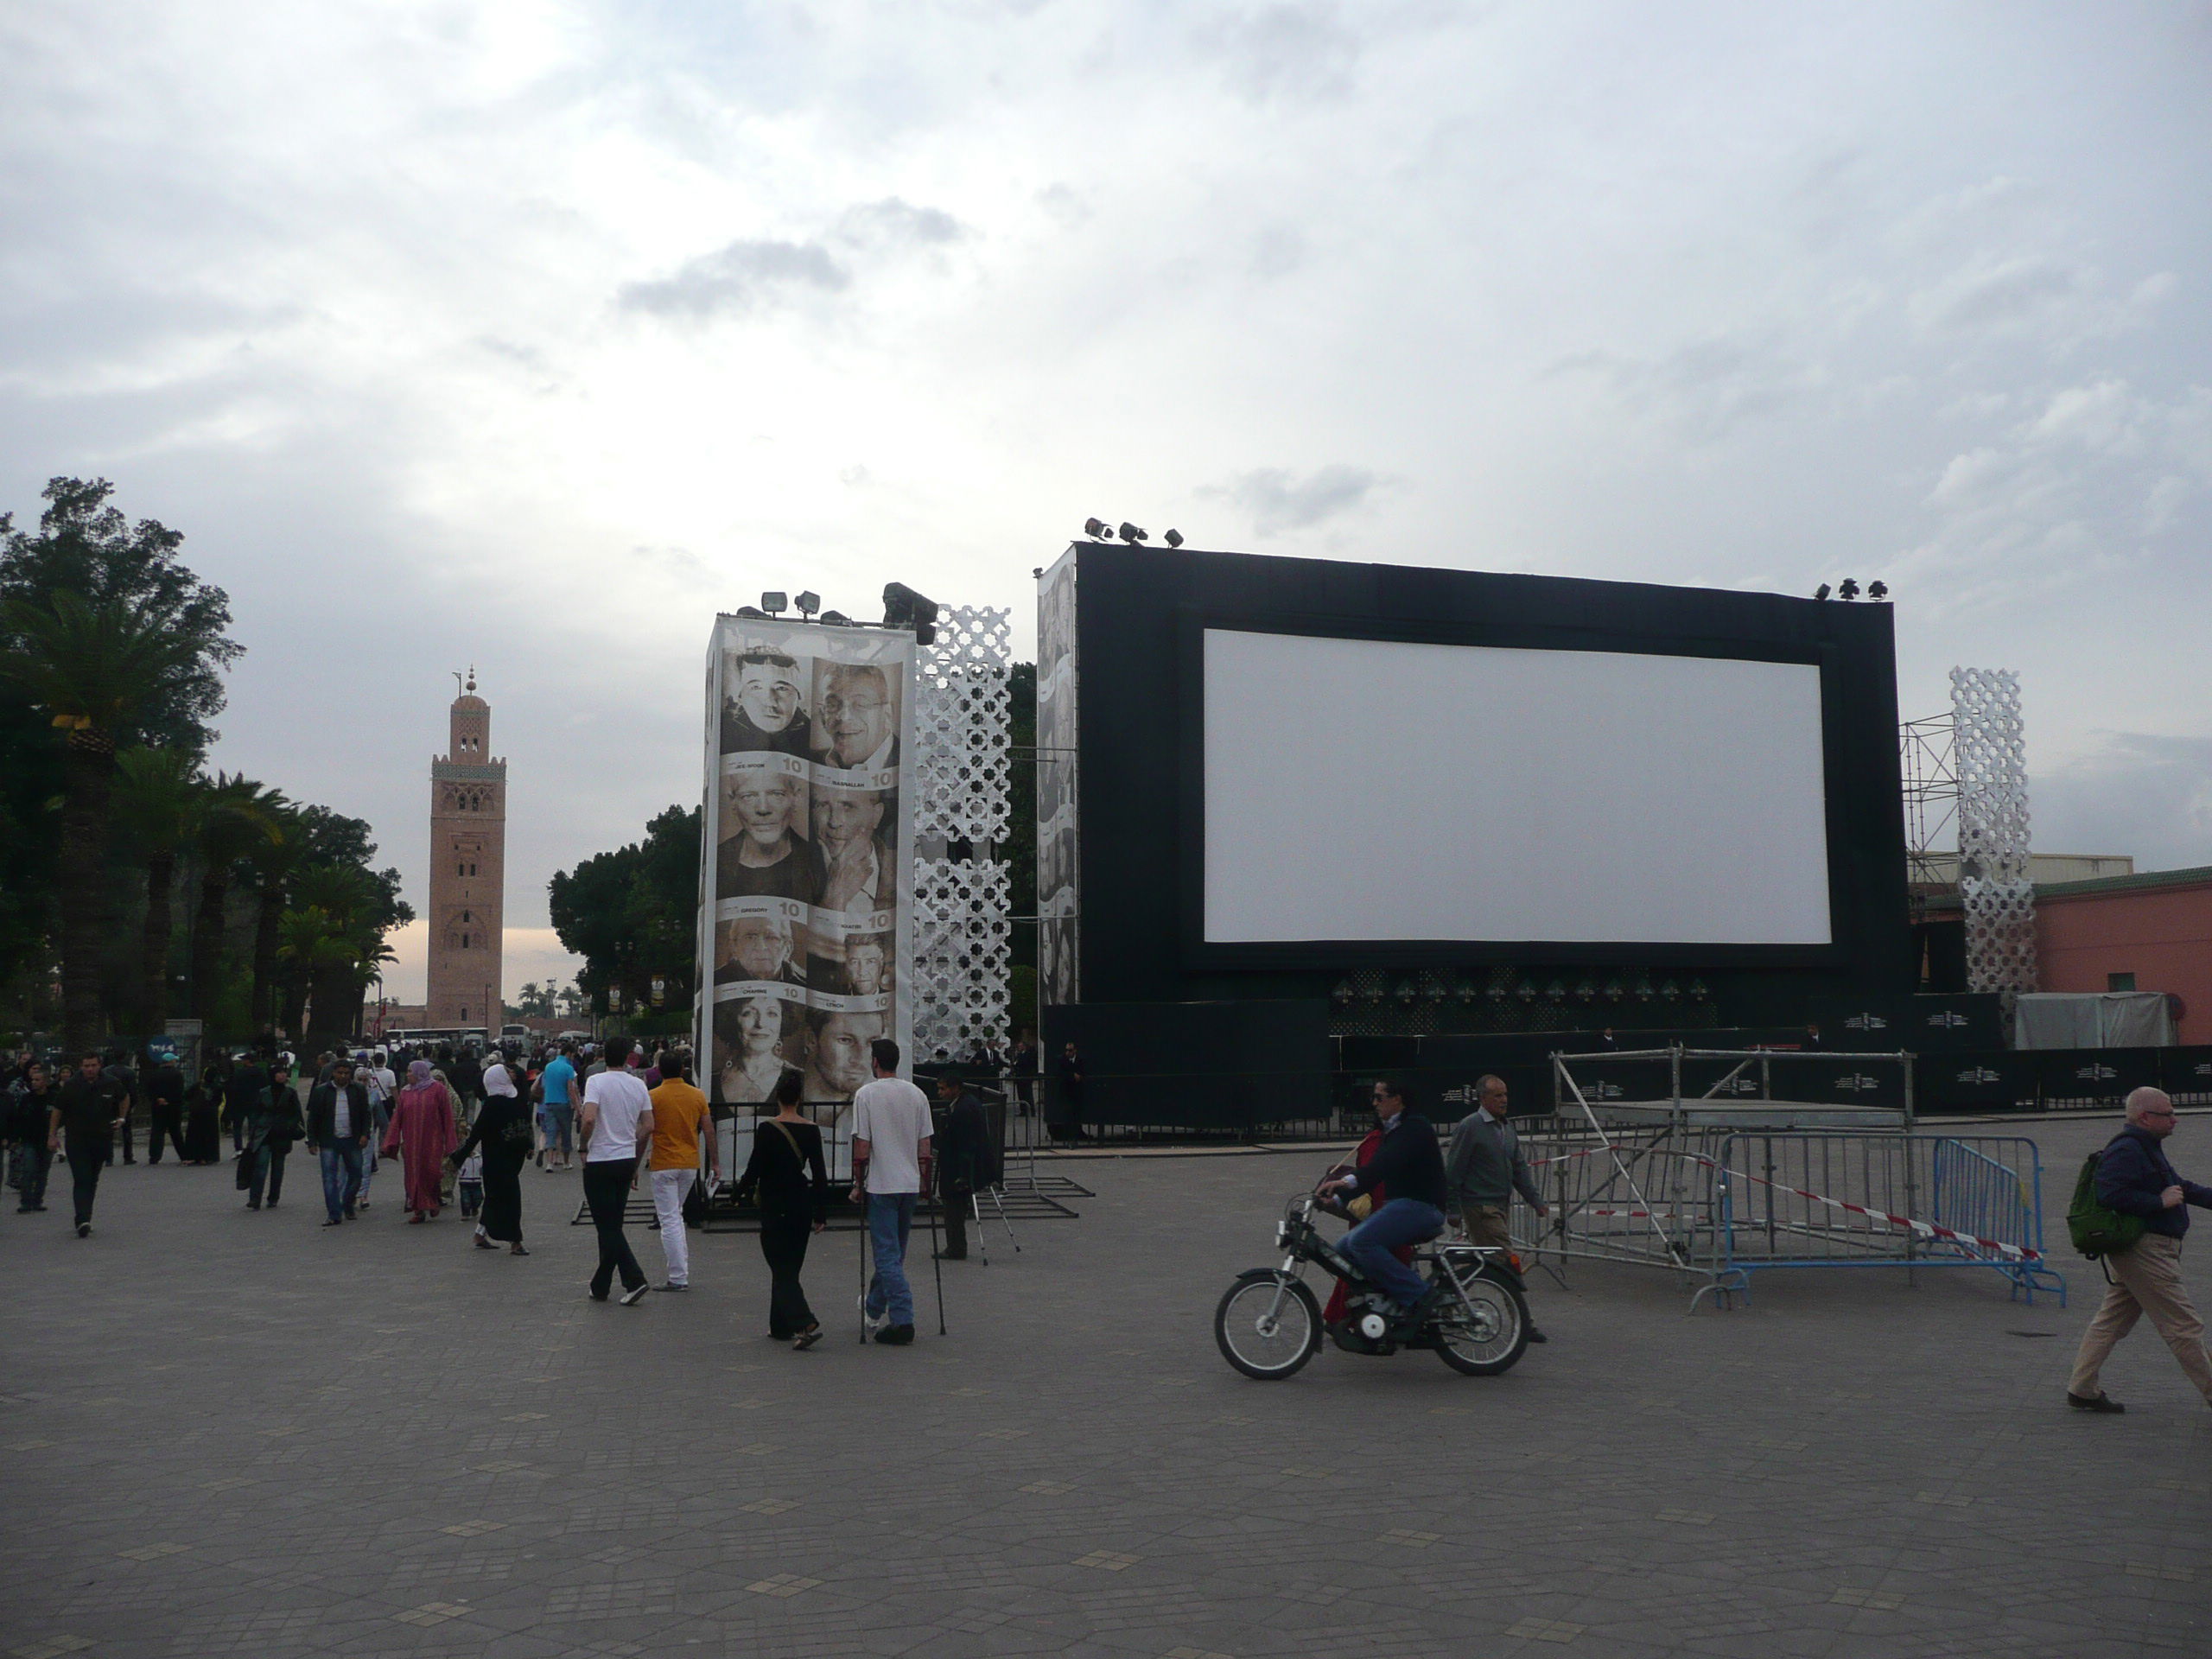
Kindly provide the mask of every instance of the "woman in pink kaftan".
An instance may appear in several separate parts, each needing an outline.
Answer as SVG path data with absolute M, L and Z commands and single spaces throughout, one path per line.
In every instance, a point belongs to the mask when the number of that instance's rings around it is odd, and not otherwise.
M 408 1084 L 399 1091 L 383 1149 L 385 1155 L 400 1154 L 405 1172 L 405 1205 L 412 1212 L 410 1222 L 418 1224 L 437 1215 L 441 1203 L 441 1181 L 444 1161 L 457 1144 L 454 1100 L 446 1084 L 432 1077 L 432 1066 L 427 1060 L 416 1060 L 410 1065 Z

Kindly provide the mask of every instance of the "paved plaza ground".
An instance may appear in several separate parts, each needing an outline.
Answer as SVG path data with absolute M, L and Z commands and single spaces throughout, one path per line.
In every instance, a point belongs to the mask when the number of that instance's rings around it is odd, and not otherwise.
M 2072 1306 L 2012 1305 L 1993 1273 L 1764 1276 L 1749 1308 L 1687 1318 L 1682 1288 L 1661 1274 L 1583 1267 L 1534 1295 L 1552 1340 L 1503 1379 L 1461 1379 L 1426 1353 L 1366 1361 L 1329 1350 L 1289 1383 L 1248 1382 L 1217 1357 L 1209 1318 L 1233 1271 L 1268 1262 L 1274 1214 L 1319 1161 L 1312 1154 L 1082 1160 L 1062 1166 L 1095 1192 L 1077 1220 L 1025 1226 L 1022 1255 L 946 1268 L 950 1334 L 896 1351 L 855 1343 L 855 1236 L 818 1243 L 809 1286 L 835 1338 L 804 1357 L 764 1338 L 766 1276 L 751 1235 L 695 1236 L 694 1291 L 626 1308 L 584 1300 L 593 1235 L 570 1225 L 575 1178 L 524 1173 L 530 1259 L 469 1250 L 462 1223 L 404 1225 L 391 1173 L 363 1222 L 328 1231 L 304 1160 L 279 1211 L 247 1214 L 225 1169 L 116 1168 L 104 1180 L 95 1236 L 71 1235 L 65 1173 L 46 1216 L 1 1214 L 0 1652 L 22 1659 L 323 1655 L 556 1659 L 556 1656 L 1416 1655 L 2005 1656 L 2023 1659 L 2212 1653 L 2212 1418 L 2147 1327 L 2125 1343 L 2107 1381 L 2130 1414 L 2094 1419 L 2063 1407 L 2069 1357 L 2101 1287 L 2094 1268 L 2066 1254 L 2056 1212 L 2101 1122 L 2040 1125 L 2053 1246 L 2075 1292 Z M 2212 1173 L 2212 1118 L 2186 1118 L 2173 1149 L 2184 1171 Z M 2199 1305 L 2212 1304 L 2212 1230 L 2191 1262 Z M 634 1229 L 642 1261 L 660 1267 L 656 1236 Z

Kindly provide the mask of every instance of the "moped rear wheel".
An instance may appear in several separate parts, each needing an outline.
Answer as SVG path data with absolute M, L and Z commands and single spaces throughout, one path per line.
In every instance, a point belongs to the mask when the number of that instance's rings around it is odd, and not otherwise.
M 1224 1358 L 1243 1375 L 1259 1380 L 1280 1380 L 1295 1375 L 1319 1349 L 1323 1333 L 1321 1311 L 1310 1289 L 1298 1279 L 1270 1270 L 1253 1270 L 1239 1276 L 1219 1301 L 1213 1323 L 1217 1344 Z
M 1463 1375 L 1488 1376 L 1501 1374 L 1516 1363 L 1528 1345 L 1528 1316 L 1522 1294 L 1511 1285 L 1485 1274 L 1471 1274 L 1459 1280 L 1466 1301 L 1464 1306 L 1455 1298 L 1446 1300 L 1433 1323 L 1436 1352 L 1446 1364 Z

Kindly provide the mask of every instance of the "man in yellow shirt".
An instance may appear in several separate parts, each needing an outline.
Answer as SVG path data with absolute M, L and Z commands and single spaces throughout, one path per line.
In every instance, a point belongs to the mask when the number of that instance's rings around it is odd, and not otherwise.
M 651 1188 L 667 1272 L 667 1281 L 655 1288 L 666 1293 L 688 1290 L 689 1267 L 688 1242 L 683 1212 L 685 1198 L 700 1172 L 702 1132 L 712 1130 L 708 1097 L 690 1081 L 689 1057 L 677 1051 L 664 1051 L 656 1060 L 663 1081 L 650 1091 L 653 1119 L 649 1165 Z M 719 1146 L 711 1132 L 704 1134 L 712 1179 L 720 1179 Z

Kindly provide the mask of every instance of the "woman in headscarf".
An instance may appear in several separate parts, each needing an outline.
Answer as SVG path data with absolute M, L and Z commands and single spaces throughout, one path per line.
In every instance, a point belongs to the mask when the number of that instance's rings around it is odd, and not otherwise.
M 410 1224 L 420 1224 L 436 1216 L 442 1205 L 441 1183 L 445 1160 L 456 1145 L 454 1099 L 447 1085 L 435 1078 L 429 1061 L 417 1058 L 409 1065 L 409 1084 L 401 1090 L 383 1147 L 385 1155 L 399 1154 L 404 1162 L 406 1207 L 411 1211 Z
M 448 1156 L 457 1168 L 472 1152 L 481 1152 L 484 1201 L 474 1242 L 478 1249 L 494 1249 L 496 1242 L 507 1243 L 513 1256 L 529 1255 L 522 1243 L 520 1170 L 531 1155 L 533 1136 L 530 1108 L 522 1097 L 504 1058 L 486 1066 L 482 1078 L 485 1097 L 467 1141 Z
M 186 1094 L 186 1122 L 183 1144 L 184 1161 L 193 1165 L 211 1166 L 220 1162 L 220 1116 L 225 1099 L 226 1072 L 220 1065 L 212 1064 L 204 1068 L 200 1082 Z

